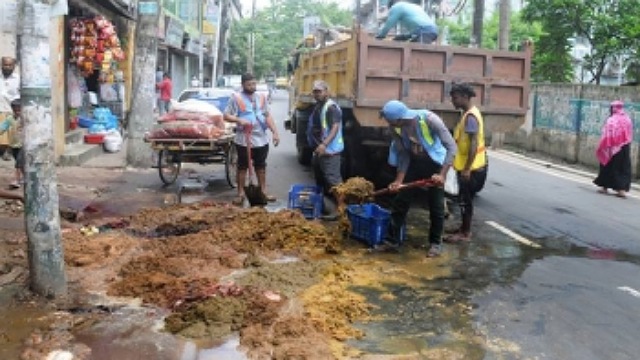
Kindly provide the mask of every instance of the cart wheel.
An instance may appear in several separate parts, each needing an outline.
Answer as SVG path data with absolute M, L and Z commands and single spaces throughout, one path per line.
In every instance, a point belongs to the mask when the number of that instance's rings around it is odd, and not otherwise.
M 181 162 L 175 160 L 173 155 L 167 150 L 160 150 L 158 157 L 158 164 L 159 176 L 163 183 L 167 185 L 173 184 L 176 180 L 180 172 L 181 166 Z
M 228 183 L 232 188 L 237 188 L 237 169 L 238 157 L 237 150 L 235 144 L 231 143 L 226 153 L 225 164 L 225 170 Z

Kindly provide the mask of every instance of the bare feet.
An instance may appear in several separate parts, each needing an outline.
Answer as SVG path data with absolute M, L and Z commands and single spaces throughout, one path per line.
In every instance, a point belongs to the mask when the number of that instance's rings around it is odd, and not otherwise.
M 622 198 L 626 198 L 627 196 L 625 191 L 618 191 L 616 194 L 617 197 Z
M 603 194 L 607 194 L 608 192 L 608 190 L 607 189 L 603 187 L 604 188 L 599 189 L 598 192 L 599 193 Z

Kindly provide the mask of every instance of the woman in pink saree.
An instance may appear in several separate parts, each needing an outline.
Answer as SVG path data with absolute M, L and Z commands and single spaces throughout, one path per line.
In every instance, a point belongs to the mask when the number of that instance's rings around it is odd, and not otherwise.
M 597 186 L 601 187 L 600 193 L 607 193 L 609 188 L 615 191 L 617 196 L 624 198 L 630 189 L 631 179 L 631 168 L 630 145 L 633 140 L 633 127 L 632 122 L 628 115 L 624 112 L 624 105 L 622 101 L 613 101 L 610 107 L 610 116 L 603 127 L 600 141 L 596 151 L 596 155 L 600 163 L 600 170 L 598 175 L 594 182 Z

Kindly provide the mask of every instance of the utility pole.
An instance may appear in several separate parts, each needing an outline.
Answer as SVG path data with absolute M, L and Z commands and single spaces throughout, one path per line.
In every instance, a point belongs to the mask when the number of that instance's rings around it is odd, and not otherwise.
M 203 31 L 204 15 L 204 11 L 205 2 L 197 2 L 197 7 L 199 30 L 200 34 L 199 39 L 199 47 L 198 51 L 199 59 L 199 67 L 198 78 L 200 86 L 203 87 L 204 85 L 204 36 Z
M 511 4 L 511 0 L 500 0 L 499 13 L 499 32 L 498 45 L 500 50 L 509 50 L 510 36 L 510 26 Z
M 247 72 L 253 74 L 254 70 L 255 56 L 255 30 L 253 26 L 255 26 L 255 21 L 252 22 L 252 29 L 249 35 L 249 39 L 248 43 L 249 43 L 247 66 Z M 251 18 L 255 20 L 256 6 L 256 0 L 252 0 L 252 7 Z
M 476 47 L 480 48 L 482 44 L 483 22 L 484 14 L 485 0 L 475 0 L 474 5 L 473 23 L 472 34 L 472 42 Z
M 213 54 L 215 57 L 213 63 L 211 82 L 213 87 L 217 86 L 218 72 L 218 65 L 221 59 L 220 43 L 221 43 L 222 34 L 223 18 L 222 20 L 223 12 L 224 0 L 220 0 L 217 8 L 218 12 L 215 37 L 214 44 L 214 49 Z
M 21 62 L 21 96 L 24 139 L 23 150 L 25 154 L 25 222 L 28 241 L 28 256 L 30 271 L 30 286 L 35 293 L 45 296 L 59 297 L 65 295 L 67 290 L 63 249 L 61 239 L 59 208 L 59 196 L 57 190 L 57 180 L 54 155 L 53 124 L 51 113 L 51 75 L 49 66 L 50 52 L 49 40 L 50 8 L 48 0 L 22 0 L 20 4 L 20 43 L 19 51 Z
M 127 153 L 127 163 L 134 167 L 149 168 L 152 164 L 153 152 L 148 144 L 144 142 L 144 134 L 151 129 L 154 122 L 153 105 L 156 100 L 156 85 L 155 74 L 157 62 L 157 50 L 158 40 L 157 35 L 160 12 L 160 1 L 146 1 L 153 4 L 144 8 L 145 12 L 139 12 L 135 32 L 135 48 L 133 62 L 133 77 L 131 103 L 129 118 Z

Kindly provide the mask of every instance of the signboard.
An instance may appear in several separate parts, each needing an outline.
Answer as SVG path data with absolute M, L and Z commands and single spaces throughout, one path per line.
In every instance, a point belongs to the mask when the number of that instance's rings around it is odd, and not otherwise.
M 18 15 L 17 0 L 4 0 L 0 2 L 0 14 L 2 14 L 0 17 L 0 29 L 2 32 L 15 34 L 17 33 L 18 21 Z
M 185 51 L 195 54 L 199 54 L 200 51 L 201 41 L 199 38 L 190 37 L 188 41 L 185 46 Z
M 321 25 L 321 21 L 319 17 L 317 16 L 308 16 L 303 19 L 303 36 L 305 37 L 309 35 L 313 35 L 318 27 Z
M 203 34 L 214 35 L 217 33 L 217 29 L 219 21 L 218 20 L 219 10 L 220 12 L 219 6 L 215 4 L 215 0 L 207 0 L 203 5 L 203 19 L 202 32 Z
M 158 25 L 157 34 L 159 39 L 163 40 L 165 39 L 166 31 L 166 25 L 167 17 L 163 16 L 163 14 L 161 14 L 158 19 Z M 161 12 L 165 12 L 162 9 Z
M 145 16 L 146 15 L 150 15 L 150 16 L 158 14 L 159 8 L 158 2 L 156 1 L 140 1 L 138 4 L 139 15 Z
M 184 35 L 184 24 L 178 20 L 172 17 L 168 17 L 166 25 L 165 44 L 177 48 L 182 48 L 182 46 Z

